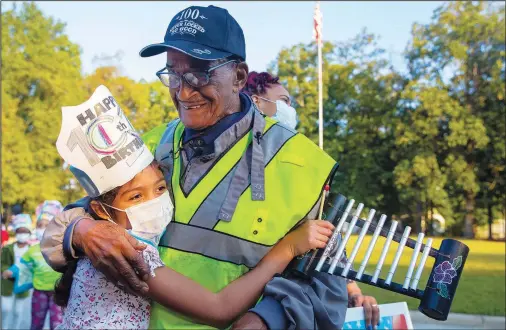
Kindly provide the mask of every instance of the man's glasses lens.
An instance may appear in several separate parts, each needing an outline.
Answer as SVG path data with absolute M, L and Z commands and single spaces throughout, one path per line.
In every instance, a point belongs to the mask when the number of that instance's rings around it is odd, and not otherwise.
M 170 88 L 179 88 L 181 83 L 181 79 L 185 79 L 188 84 L 194 87 L 199 88 L 205 86 L 209 81 L 209 77 L 207 73 L 201 72 L 190 72 L 186 73 L 181 77 L 176 74 L 172 73 L 163 72 L 158 75 L 162 83 L 166 86 Z
M 202 87 L 208 84 L 210 80 L 209 73 L 212 71 L 229 63 L 236 62 L 238 60 L 233 59 L 210 68 L 205 72 L 188 72 L 180 76 L 174 73 L 170 72 L 162 72 L 167 69 L 160 70 L 156 74 L 164 85 L 170 88 L 179 88 L 181 83 L 181 79 L 183 79 L 190 85 L 196 88 Z

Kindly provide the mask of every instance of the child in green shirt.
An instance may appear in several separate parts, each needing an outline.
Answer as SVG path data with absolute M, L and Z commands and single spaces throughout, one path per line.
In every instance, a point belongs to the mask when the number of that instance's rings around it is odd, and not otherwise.
M 60 306 L 56 305 L 53 298 L 55 285 L 56 281 L 61 277 L 61 273 L 56 272 L 47 264 L 42 255 L 39 242 L 29 248 L 22 258 L 21 262 L 25 264 L 32 270 L 33 278 L 32 313 L 31 330 L 42 330 L 46 316 L 49 310 L 50 320 L 50 328 L 55 329 L 62 321 L 62 310 Z M 41 240 L 45 229 L 51 219 L 63 210 L 62 205 L 57 201 L 45 201 L 38 215 L 36 229 L 35 233 L 39 241 Z
M 42 330 L 44 326 L 44 321 L 49 310 L 50 318 L 50 326 L 51 330 L 55 329 L 62 321 L 62 311 L 61 307 L 55 304 L 53 299 L 55 284 L 57 280 L 61 277 L 60 273 L 54 271 L 46 262 L 43 257 L 41 252 L 40 243 L 37 243 L 29 247 L 20 259 L 21 267 L 26 266 L 30 271 L 32 275 L 33 292 L 31 304 L 31 330 Z M 37 208 L 36 212 L 37 220 L 35 234 L 39 242 L 41 240 L 45 229 L 52 218 L 62 211 L 63 207 L 59 201 L 46 201 Z M 12 277 L 12 274 L 6 274 Z
M 20 260 L 29 248 L 28 242 L 32 231 L 32 220 L 29 214 L 17 214 L 12 221 L 12 225 L 16 235 L 14 243 L 6 245 L 2 248 L 1 257 L 2 285 L 1 284 L 2 306 L 2 329 L 26 329 L 30 324 L 24 314 L 29 311 L 30 305 L 30 292 L 26 291 L 21 293 L 14 293 L 14 288 L 13 273 L 9 268 L 20 264 Z

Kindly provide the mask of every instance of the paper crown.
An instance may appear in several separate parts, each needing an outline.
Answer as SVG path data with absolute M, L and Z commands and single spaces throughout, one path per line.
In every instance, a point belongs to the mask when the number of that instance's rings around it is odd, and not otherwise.
M 47 200 L 37 206 L 35 213 L 36 219 L 37 222 L 44 219 L 45 220 L 51 220 L 57 215 L 61 212 L 63 211 L 63 207 L 61 203 L 59 201 L 53 200 Z
M 12 222 L 13 230 L 15 231 L 20 228 L 26 228 L 30 230 L 31 232 L 32 228 L 32 220 L 29 214 L 18 214 L 13 218 Z
M 90 197 L 96 197 L 126 183 L 150 164 L 154 158 L 137 133 L 108 89 L 101 84 L 95 91 L 89 100 L 78 106 L 72 106 L 62 107 L 62 127 L 56 145 L 59 153 L 66 162 L 71 165 L 71 170 Z

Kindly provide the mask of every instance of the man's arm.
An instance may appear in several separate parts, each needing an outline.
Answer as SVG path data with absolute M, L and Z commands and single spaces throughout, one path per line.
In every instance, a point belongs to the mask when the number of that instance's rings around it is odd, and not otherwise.
M 276 277 L 268 283 L 264 291 L 264 297 L 261 302 L 250 311 L 258 315 L 266 324 L 269 329 L 339 329 L 343 325 L 348 305 L 348 298 L 345 279 L 325 273 L 315 273 L 310 282 L 292 276 L 286 277 Z
M 42 254 L 47 263 L 56 271 L 63 271 L 68 261 L 64 254 L 63 244 L 64 238 L 67 228 L 69 228 L 67 235 L 71 236 L 75 225 L 75 223 L 70 228 L 69 226 L 75 219 L 79 219 L 86 216 L 87 214 L 84 207 L 88 204 L 88 198 L 83 198 L 74 203 L 67 206 L 63 212 L 50 221 L 45 231 L 40 244 Z M 75 251 L 72 247 L 69 252 L 72 256 L 76 256 Z
M 122 284 L 127 291 L 143 294 L 147 293 L 148 287 L 144 281 L 148 278 L 149 270 L 140 252 L 146 247 L 130 235 L 122 228 L 108 221 L 94 221 L 86 211 L 90 198 L 86 198 L 68 206 L 73 208 L 66 210 L 50 222 L 41 241 L 41 251 L 46 261 L 54 270 L 64 272 L 68 261 L 84 255 L 90 259 L 95 268 L 101 271 L 108 279 L 114 283 Z

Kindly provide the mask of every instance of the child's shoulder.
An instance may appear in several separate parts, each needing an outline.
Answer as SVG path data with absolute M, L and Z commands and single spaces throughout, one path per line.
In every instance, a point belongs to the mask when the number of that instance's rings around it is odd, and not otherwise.
M 164 264 L 160 257 L 158 250 L 156 248 L 149 244 L 147 244 L 147 248 L 142 251 L 143 258 L 144 260 L 148 265 L 149 266 L 151 275 L 154 277 L 154 270 L 160 267 L 164 267 Z

